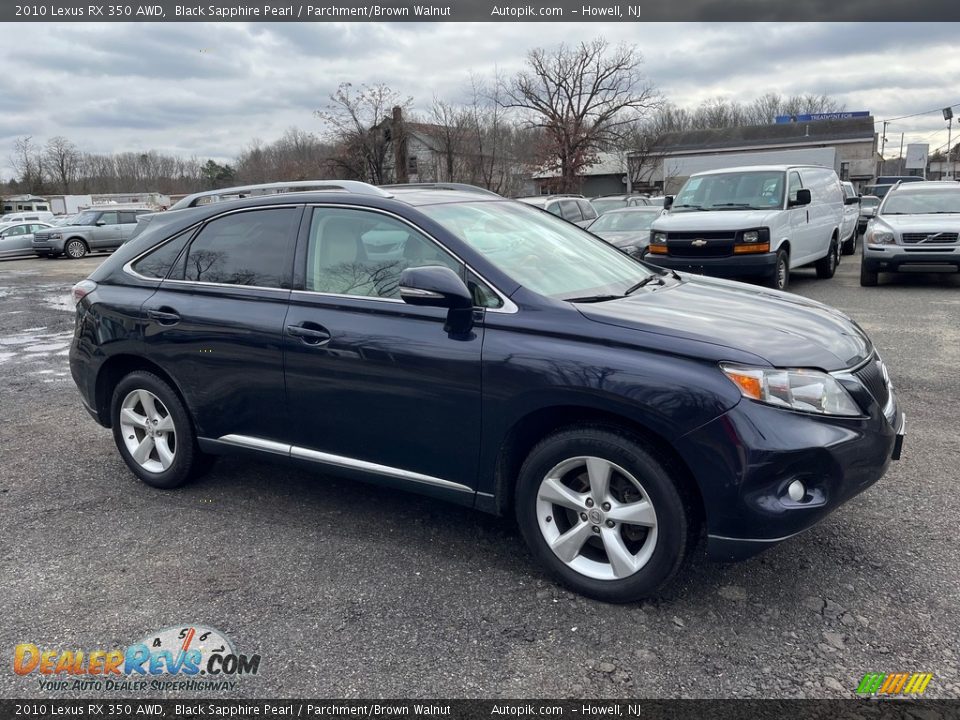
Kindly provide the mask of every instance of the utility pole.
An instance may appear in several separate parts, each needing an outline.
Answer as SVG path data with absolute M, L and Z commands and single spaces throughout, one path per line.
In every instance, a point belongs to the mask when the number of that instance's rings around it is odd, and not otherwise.
M 901 133 L 901 139 L 899 155 L 898 175 L 903 175 L 904 171 L 903 164 L 903 153 L 904 133 Z
M 947 107 L 942 110 L 944 119 L 948 121 L 948 136 L 946 162 L 946 166 L 948 170 L 949 179 L 953 179 L 955 175 L 953 171 L 953 165 L 951 153 L 952 133 L 952 126 L 953 112 L 951 107 Z
M 889 121 L 883 121 L 882 126 L 880 156 L 876 172 L 876 176 L 880 176 L 882 174 L 886 137 L 886 129 Z

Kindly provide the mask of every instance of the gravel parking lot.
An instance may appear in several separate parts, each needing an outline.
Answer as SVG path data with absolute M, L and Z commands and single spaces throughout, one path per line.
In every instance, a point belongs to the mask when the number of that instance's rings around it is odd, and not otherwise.
M 929 697 L 960 697 L 960 581 L 958 469 L 960 465 L 960 276 L 901 276 L 872 289 L 858 287 L 858 258 L 845 258 L 834 280 L 817 281 L 812 270 L 793 274 L 791 290 L 844 309 L 869 332 L 888 364 L 909 422 L 904 457 L 881 482 L 810 531 L 748 562 L 726 566 L 698 561 L 661 599 L 632 606 L 611 606 L 578 597 L 556 586 L 533 567 L 511 523 L 432 500 L 244 459 L 222 459 L 208 478 L 175 492 L 160 492 L 141 484 L 123 465 L 108 431 L 95 424 L 82 408 L 66 362 L 74 322 L 68 289 L 103 260 L 103 255 L 77 261 L 20 260 L 0 263 L 0 574 L 5 617 L 0 629 L 0 648 L 7 659 L 0 678 L 2 697 L 72 697 L 40 690 L 35 675 L 20 678 L 9 669 L 14 645 L 27 641 L 48 648 L 95 650 L 126 646 L 153 630 L 188 623 L 203 623 L 225 632 L 240 652 L 261 654 L 260 674 L 242 680 L 227 697 L 851 697 L 864 672 L 932 672 Z

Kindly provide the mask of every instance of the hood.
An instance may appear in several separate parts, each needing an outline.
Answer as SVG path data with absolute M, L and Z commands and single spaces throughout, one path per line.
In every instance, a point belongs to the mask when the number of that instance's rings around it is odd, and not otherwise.
M 798 296 L 732 281 L 683 274 L 683 281 L 667 280 L 668 285 L 639 292 L 626 298 L 593 304 L 580 304 L 576 306 L 587 319 L 602 323 L 705 342 L 751 353 L 778 367 L 805 367 L 833 371 L 849 368 L 867 359 L 872 352 L 870 340 L 859 326 L 838 310 Z
M 939 232 L 960 232 L 960 213 L 951 213 L 949 214 L 920 214 L 898 215 L 882 215 L 874 217 L 874 223 L 882 223 L 892 228 L 898 232 L 928 232 L 932 233 Z
M 723 230 L 738 230 L 766 226 L 773 222 L 777 214 L 783 211 L 780 207 L 761 210 L 715 210 L 701 211 L 693 210 L 678 212 L 669 211 L 655 220 L 651 229 L 663 231 L 700 231 Z
M 621 248 L 629 247 L 644 246 L 649 243 L 649 231 L 602 231 L 593 233 L 614 246 Z

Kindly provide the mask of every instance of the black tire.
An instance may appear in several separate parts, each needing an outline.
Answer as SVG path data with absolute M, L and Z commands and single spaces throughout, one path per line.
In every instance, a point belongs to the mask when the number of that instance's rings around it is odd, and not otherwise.
M 839 249 L 835 237 L 831 242 L 829 250 L 827 255 L 816 262 L 815 267 L 818 279 L 829 279 L 834 276 L 839 262 Z
M 633 602 L 658 593 L 677 573 L 696 544 L 698 528 L 697 516 L 683 488 L 671 474 L 667 463 L 645 447 L 639 438 L 615 427 L 595 426 L 569 427 L 550 435 L 535 446 L 523 463 L 516 488 L 515 509 L 518 525 L 526 543 L 537 562 L 559 581 L 579 593 L 602 601 L 618 603 Z M 650 541 L 651 553 L 639 569 L 624 577 L 605 579 L 593 578 L 574 569 L 555 554 L 541 530 L 538 500 L 542 481 L 562 462 L 583 457 L 594 457 L 615 464 L 629 473 L 640 483 L 646 500 L 652 504 L 656 514 L 656 534 Z M 582 547 L 606 560 L 608 567 L 613 568 L 597 527 L 590 527 L 598 535 L 587 538 Z M 555 522 L 557 532 L 564 532 L 559 523 L 565 519 L 555 509 L 556 518 L 549 514 L 544 522 Z M 615 528 L 616 536 L 626 541 L 627 525 Z M 610 487 L 622 481 L 614 470 Z M 644 532 L 641 543 L 650 539 Z M 577 526 L 590 524 L 583 520 Z M 577 521 L 575 510 L 571 517 Z
M 78 238 L 71 238 L 64 244 L 64 254 L 71 259 L 80 259 L 86 255 L 88 251 L 86 243 L 82 240 Z
M 781 248 L 777 253 L 776 260 L 772 275 L 768 276 L 765 283 L 768 287 L 779 290 L 784 291 L 788 288 L 790 275 L 789 268 L 789 254 L 785 249 Z
M 862 259 L 860 269 L 860 285 L 864 287 L 875 287 L 878 285 L 879 277 L 879 272 L 870 270 Z
M 858 234 L 855 230 L 849 239 L 842 244 L 842 255 L 849 256 L 856 254 L 857 244 L 857 240 Z
M 116 386 L 112 396 L 110 414 L 113 433 L 118 450 L 131 471 L 145 483 L 153 487 L 164 489 L 176 488 L 207 471 L 211 466 L 213 457 L 202 453 L 197 445 L 195 432 L 190 418 L 178 395 L 164 380 L 149 372 L 135 371 L 125 376 Z M 143 467 L 133 456 L 127 446 L 127 439 L 136 442 L 134 437 L 125 438 L 120 416 L 124 400 L 132 393 L 145 390 L 160 401 L 158 408 L 166 411 L 164 417 L 172 418 L 173 432 L 176 439 L 172 463 L 163 471 L 151 471 Z

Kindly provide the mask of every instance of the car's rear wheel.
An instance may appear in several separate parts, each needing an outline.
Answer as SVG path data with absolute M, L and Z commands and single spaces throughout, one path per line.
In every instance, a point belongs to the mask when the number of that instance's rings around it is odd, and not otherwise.
M 860 285 L 864 287 L 874 287 L 878 285 L 879 275 L 877 271 L 870 270 L 862 259 L 860 270 Z
M 834 276 L 839 262 L 839 248 L 835 237 L 831 242 L 827 255 L 816 262 L 815 267 L 818 279 L 829 279 Z
M 154 487 L 168 489 L 180 486 L 209 468 L 210 458 L 200 452 L 189 416 L 179 397 L 165 381 L 153 374 L 145 371 L 135 371 L 124 377 L 117 385 L 112 396 L 111 415 L 114 438 L 121 455 L 131 471 L 144 482 Z
M 855 230 L 849 239 L 842 244 L 842 254 L 848 256 L 856 254 L 858 232 Z
M 87 255 L 88 249 L 84 241 L 75 238 L 68 241 L 67 242 L 64 249 L 66 255 L 72 259 L 79 259 Z
M 522 535 L 534 556 L 553 576 L 579 593 L 609 602 L 630 602 L 655 594 L 674 576 L 686 558 L 695 538 L 693 517 L 676 482 L 663 463 L 647 450 L 633 435 L 611 428 L 588 426 L 563 430 L 544 439 L 532 450 L 522 466 L 516 492 L 516 515 Z
M 777 252 L 775 264 L 772 275 L 768 276 L 766 282 L 768 286 L 778 290 L 785 291 L 789 284 L 789 256 L 786 250 L 782 248 Z

